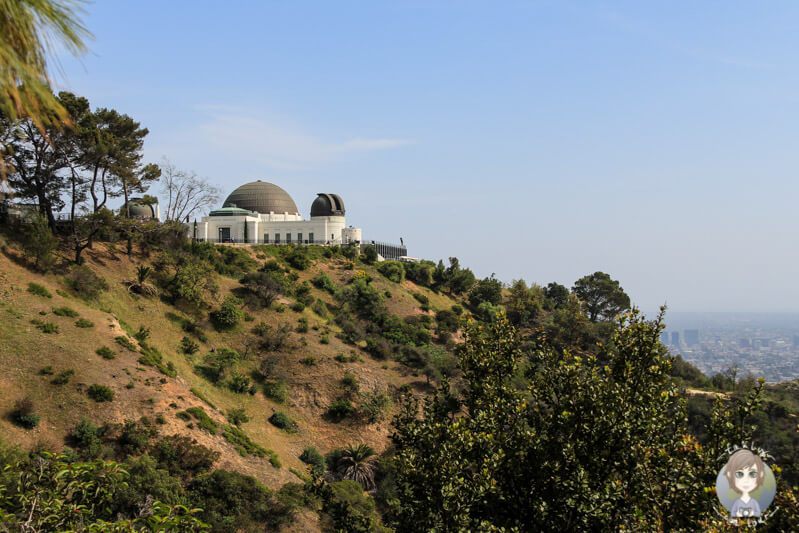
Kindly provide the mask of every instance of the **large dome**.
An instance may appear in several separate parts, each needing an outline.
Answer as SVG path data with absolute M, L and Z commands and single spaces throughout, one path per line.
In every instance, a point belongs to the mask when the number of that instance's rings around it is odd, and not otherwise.
M 286 213 L 300 215 L 295 203 L 285 190 L 271 183 L 258 180 L 241 186 L 236 189 L 228 196 L 223 205 L 233 204 L 240 208 L 265 214 L 272 212 L 278 214 Z

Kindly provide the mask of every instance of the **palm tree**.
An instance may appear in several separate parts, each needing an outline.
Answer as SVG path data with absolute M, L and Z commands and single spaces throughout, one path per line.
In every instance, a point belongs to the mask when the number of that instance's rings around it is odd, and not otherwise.
M 69 124 L 69 115 L 51 91 L 47 63 L 55 48 L 62 47 L 74 55 L 82 54 L 86 49 L 83 39 L 92 37 L 79 18 L 84 0 L 0 0 L 0 115 L 12 121 L 23 118 L 29 118 L 40 131 L 44 132 L 46 125 Z M 0 182 L 7 167 L 0 158 Z
M 370 446 L 362 443 L 356 446 L 348 445 L 343 451 L 337 463 L 337 471 L 342 478 L 352 480 L 358 483 L 366 490 L 371 490 L 375 488 L 374 478 L 375 474 L 375 466 L 373 462 L 373 458 L 376 454 L 375 450 Z

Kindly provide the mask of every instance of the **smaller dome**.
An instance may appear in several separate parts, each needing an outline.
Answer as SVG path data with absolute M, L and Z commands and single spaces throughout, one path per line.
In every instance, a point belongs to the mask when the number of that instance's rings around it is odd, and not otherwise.
M 314 201 L 311 207 L 311 217 L 338 216 L 345 216 L 345 208 L 342 200 L 337 194 L 323 193 L 318 193 L 318 197 Z
M 152 206 L 148 204 L 140 203 L 140 199 L 131 199 L 128 204 L 129 214 L 130 218 L 147 219 L 155 218 L 155 212 Z M 123 216 L 126 212 L 126 211 L 123 205 L 122 212 Z

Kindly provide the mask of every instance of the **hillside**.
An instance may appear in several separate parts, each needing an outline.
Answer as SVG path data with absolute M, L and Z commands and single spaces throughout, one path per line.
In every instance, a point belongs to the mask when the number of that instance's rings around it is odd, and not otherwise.
M 0 422 L 0 431 L 6 444 L 55 452 L 72 443 L 71 435 L 84 416 L 97 426 L 120 424 L 145 418 L 154 423 L 158 435 L 184 435 L 220 455 L 214 466 L 250 475 L 274 490 L 307 474 L 307 466 L 298 458 L 308 445 L 324 453 L 349 444 L 367 444 L 379 452 L 386 448 L 395 401 L 400 388 L 429 391 L 428 379 L 417 370 L 392 359 L 379 360 L 367 352 L 362 329 L 344 334 L 332 311 L 343 307 L 341 292 L 356 277 L 371 277 L 370 284 L 381 296 L 389 313 L 400 318 L 429 316 L 420 328 L 434 328 L 434 311 L 450 308 L 457 302 L 407 280 L 390 282 L 372 265 L 338 256 L 325 257 L 321 248 L 310 250 L 308 267 L 300 270 L 288 266 L 278 247 L 241 247 L 236 250 L 236 261 L 247 266 L 226 275 L 211 273 L 216 286 L 204 306 L 194 306 L 181 299 L 172 301 L 159 286 L 160 297 L 134 293 L 125 283 L 136 278 L 136 268 L 143 265 L 158 268 L 157 261 L 164 258 L 153 250 L 136 249 L 130 258 L 109 243 L 98 243 L 85 252 L 86 268 L 103 280 L 108 288 L 89 298 L 72 281 L 76 267 L 61 266 L 44 275 L 27 267 L 18 248 L 6 239 L 0 259 L 0 292 L 2 296 L 0 328 L 0 362 L 5 370 L 0 377 L 0 412 L 11 413 L 20 399 L 29 398 L 40 421 L 33 429 L 22 428 L 7 415 Z M 311 306 L 298 305 L 292 291 L 284 291 L 267 307 L 237 300 L 245 320 L 226 331 L 214 326 L 208 316 L 231 294 L 248 297 L 237 277 L 262 268 L 267 261 L 283 270 L 294 287 L 307 287 L 301 297 Z M 254 444 L 270 451 L 262 458 L 223 437 L 230 424 L 226 416 L 234 409 L 243 409 L 249 419 L 239 427 Z M 208 358 L 227 349 L 235 350 L 240 357 L 215 384 L 208 376 Z M 368 419 L 360 413 L 360 406 L 374 397 L 394 399 Z M 218 428 L 215 435 L 201 427 L 200 420 L 185 413 L 188 408 L 202 408 Z M 357 413 L 337 419 L 328 412 L 331 405 L 341 399 L 351 402 Z M 113 390 L 113 401 L 98 402 L 90 398 L 87 390 L 96 383 Z M 266 348 L 256 327 L 275 333 L 285 328 L 278 348 Z M 296 430 L 288 433 L 268 421 L 279 410 L 296 423 Z M 267 397 L 263 388 L 277 380 L 286 383 L 285 401 Z M 334 283 L 324 291 L 308 282 L 323 273 Z M 274 375 L 259 373 L 264 358 L 270 358 Z M 181 343 L 196 344 L 196 353 L 186 353 Z M 29 287 L 42 286 L 49 296 L 32 293 Z M 236 377 L 242 382 L 235 393 L 230 384 Z M 89 327 L 76 327 L 77 320 L 90 321 Z M 96 351 L 110 349 L 105 358 Z

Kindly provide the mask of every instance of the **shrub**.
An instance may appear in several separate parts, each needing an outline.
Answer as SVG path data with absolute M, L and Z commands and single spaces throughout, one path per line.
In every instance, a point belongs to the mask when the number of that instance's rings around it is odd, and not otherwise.
M 184 336 L 181 340 L 180 345 L 179 343 L 179 348 L 184 354 L 188 355 L 192 355 L 199 351 L 199 345 L 188 337 Z
M 31 322 L 33 324 L 40 330 L 44 333 L 50 334 L 52 333 L 56 334 L 59 333 L 59 328 L 56 324 L 49 322 L 44 322 L 40 320 L 36 319 L 32 319 Z
M 27 291 L 35 295 L 44 297 L 48 298 L 52 298 L 52 295 L 48 289 L 41 285 L 33 282 L 29 282 Z
M 311 468 L 316 474 L 321 475 L 325 470 L 325 460 L 321 453 L 313 446 L 308 446 L 304 448 L 302 453 L 299 457 L 300 460 L 311 467 Z
M 115 341 L 123 347 L 131 351 L 137 351 L 137 346 L 126 336 L 120 336 L 115 337 Z
M 218 424 L 212 419 L 207 414 L 202 407 L 192 407 L 185 410 L 185 412 L 195 418 L 198 422 L 198 426 L 203 429 L 214 435 L 217 434 L 218 428 Z
M 60 373 L 51 380 L 51 383 L 55 385 L 63 385 L 69 382 L 69 381 L 74 374 L 75 373 L 74 369 L 69 369 Z
M 200 399 L 212 408 L 216 410 L 216 406 L 205 396 L 199 390 L 195 388 L 191 388 L 190 391 L 191 392 Z
M 344 387 L 350 390 L 357 392 L 359 385 L 359 381 L 356 375 L 352 374 L 354 373 L 347 372 L 341 380 Z
M 289 433 L 294 433 L 298 431 L 298 427 L 296 423 L 286 414 L 280 411 L 277 411 L 269 417 L 268 421 L 275 426 Z
M 126 455 L 142 453 L 148 447 L 151 440 L 157 435 L 157 431 L 153 426 L 151 421 L 147 417 L 143 417 L 138 421 L 126 420 L 119 437 L 117 441 Z
M 90 398 L 97 402 L 109 402 L 113 401 L 115 395 L 113 390 L 106 386 L 97 384 L 92 384 L 88 389 L 87 393 Z
M 289 289 L 289 282 L 282 272 L 282 271 L 265 270 L 248 274 L 239 281 L 249 292 L 252 296 L 249 298 L 255 298 L 258 304 L 264 307 L 270 307 L 280 294 L 286 294 Z
M 328 310 L 326 305 L 321 299 L 317 299 L 311 307 L 311 310 L 320 317 L 325 318 L 328 316 Z
M 20 241 L 24 255 L 29 261 L 33 261 L 34 268 L 43 272 L 49 271 L 56 261 L 55 252 L 58 246 L 58 242 L 51 230 L 45 217 L 38 212 L 34 219 L 25 225 L 20 236 Z
M 372 264 L 377 261 L 378 257 L 378 253 L 374 245 L 369 245 L 364 248 L 361 258 L 364 262 L 368 264 Z
M 106 281 L 93 272 L 88 266 L 81 265 L 74 268 L 66 278 L 67 283 L 73 291 L 82 297 L 88 299 L 94 299 L 102 292 L 108 289 Z
M 380 337 L 373 336 L 367 338 L 365 350 L 376 359 L 380 360 L 384 360 L 388 358 L 392 355 L 392 348 L 388 341 Z
M 403 264 L 398 261 L 387 261 L 380 263 L 377 267 L 378 271 L 389 280 L 395 283 L 401 283 L 405 278 L 405 270 Z
M 219 330 L 228 330 L 233 328 L 239 324 L 243 318 L 243 312 L 237 307 L 241 304 L 241 300 L 229 294 L 224 300 L 219 309 L 210 313 L 210 318 L 215 327 Z
M 310 281 L 314 286 L 332 295 L 336 293 L 336 286 L 331 279 L 327 274 L 322 272 L 318 274 Z
M 262 338 L 260 345 L 261 349 L 268 352 L 285 350 L 289 350 L 293 348 L 291 341 L 291 326 L 288 324 L 282 324 L 276 328 L 273 328 L 269 325 L 262 322 L 255 328 L 256 333 Z
M 264 395 L 268 398 L 276 402 L 281 403 L 285 402 L 288 397 L 288 393 L 287 386 L 284 380 L 275 380 L 264 383 L 263 388 Z
M 270 451 L 255 443 L 239 428 L 231 425 L 223 427 L 223 437 L 235 446 L 240 455 L 245 456 L 251 454 L 260 457 L 264 457 L 268 455 L 274 454 L 274 452 Z
M 57 308 L 52 309 L 53 314 L 59 316 L 72 317 L 74 318 L 79 316 L 78 312 L 68 307 L 61 307 Z
M 104 358 L 105 359 L 113 359 L 115 358 L 115 354 L 111 349 L 106 346 L 101 346 L 103 347 L 96 349 L 96 354 Z
M 141 343 L 143 343 L 149 338 L 150 334 L 150 328 L 144 326 L 140 326 L 137 332 L 133 334 L 134 338 Z
M 158 461 L 160 466 L 173 474 L 186 479 L 209 470 L 220 456 L 219 452 L 213 451 L 201 445 L 195 443 L 190 437 L 178 435 L 172 435 L 163 438 L 154 445 L 150 453 Z
M 50 375 L 54 374 L 53 366 L 51 365 L 47 365 L 39 370 L 39 374 L 42 375 Z
M 94 323 L 86 319 L 82 318 L 80 318 L 75 322 L 75 326 L 79 328 L 90 328 L 94 327 Z
M 71 438 L 75 445 L 81 448 L 85 448 L 98 447 L 102 436 L 104 432 L 103 429 L 92 423 L 85 415 L 75 427 L 71 435 Z
M 307 366 L 314 366 L 317 364 L 316 359 L 314 356 L 308 356 L 299 360 L 299 363 L 304 365 Z
M 228 411 L 227 418 L 230 423 L 234 425 L 239 426 L 244 423 L 248 422 L 250 420 L 246 412 L 243 408 L 235 408 Z
M 429 299 L 427 295 L 421 293 L 413 292 L 412 294 L 415 299 L 421 304 L 424 305 L 428 305 L 429 303 Z
M 337 421 L 343 420 L 345 418 L 350 416 L 355 413 L 355 408 L 348 399 L 339 399 L 332 403 L 328 410 L 328 415 L 333 419 Z
M 19 426 L 26 429 L 33 429 L 39 424 L 40 416 L 35 414 L 35 407 L 31 398 L 26 397 L 16 401 L 14 405 L 14 409 L 11 414 L 12 421 Z
M 328 336 L 324 335 L 320 338 L 320 343 L 325 345 L 330 344 L 330 340 Z
M 291 305 L 291 309 L 296 312 L 300 313 L 301 312 L 305 309 L 305 304 L 301 302 L 297 301 Z
M 233 392 L 241 394 L 247 392 L 251 385 L 250 379 L 244 375 L 237 372 L 234 372 L 230 379 L 228 383 L 228 388 Z
M 296 328 L 296 332 L 301 333 L 307 333 L 309 330 L 309 323 L 307 318 L 306 317 L 302 317 L 298 319 L 298 324 Z
M 369 423 L 376 423 L 384 418 L 387 410 L 391 407 L 392 402 L 390 397 L 387 393 L 380 391 L 373 391 L 362 396 L 361 400 L 360 411 L 365 421 Z
M 289 265 L 298 270 L 303 270 L 307 269 L 311 262 L 306 248 L 297 246 L 298 247 L 292 247 L 291 250 L 285 259 Z

